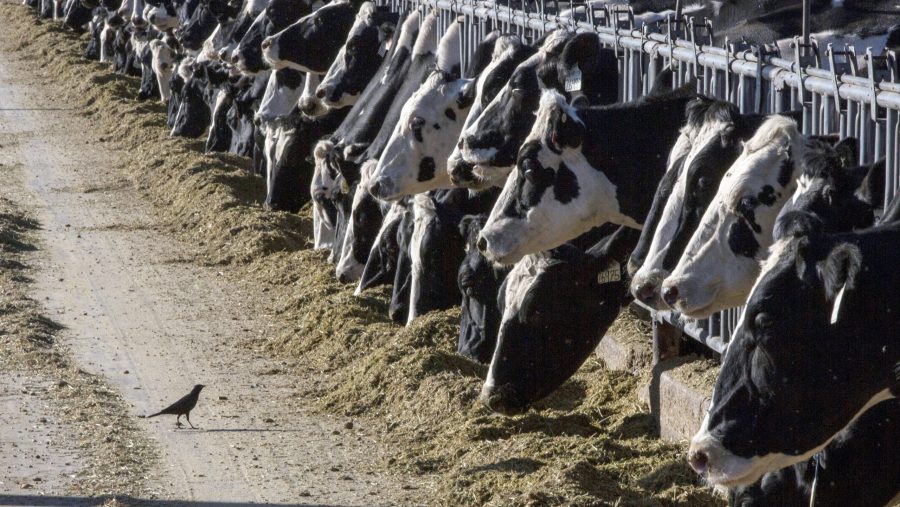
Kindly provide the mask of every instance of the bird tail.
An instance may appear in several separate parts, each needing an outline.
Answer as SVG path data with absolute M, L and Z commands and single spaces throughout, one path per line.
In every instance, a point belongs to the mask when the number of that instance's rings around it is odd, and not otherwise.
M 158 412 L 150 415 L 144 416 L 142 417 L 146 418 L 151 418 L 159 415 L 163 413 L 162 412 Z

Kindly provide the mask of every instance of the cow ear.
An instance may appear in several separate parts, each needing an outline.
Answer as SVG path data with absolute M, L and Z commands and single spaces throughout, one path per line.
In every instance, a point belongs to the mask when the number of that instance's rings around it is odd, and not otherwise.
M 583 95 L 579 95 L 572 98 L 570 105 L 575 108 L 582 108 L 590 106 L 588 99 Z
M 853 289 L 861 266 L 862 256 L 858 247 L 850 243 L 842 243 L 833 248 L 821 265 L 820 269 L 824 284 L 827 298 L 830 302 L 841 292 L 847 289 Z
M 853 137 L 849 137 L 839 141 L 834 145 L 834 149 L 841 162 L 841 167 L 852 167 L 858 165 L 858 159 L 857 154 L 859 150 L 859 140 Z

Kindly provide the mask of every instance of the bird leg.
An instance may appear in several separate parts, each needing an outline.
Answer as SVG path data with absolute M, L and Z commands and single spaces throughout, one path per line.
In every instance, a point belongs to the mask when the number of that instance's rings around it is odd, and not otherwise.
M 184 425 L 180 422 L 180 418 L 181 414 L 177 414 L 176 421 L 176 427 L 180 428 L 181 427 Z
M 192 424 L 190 421 L 189 416 L 189 412 L 185 414 L 186 418 L 188 422 L 188 423 L 192 429 L 196 429 Z

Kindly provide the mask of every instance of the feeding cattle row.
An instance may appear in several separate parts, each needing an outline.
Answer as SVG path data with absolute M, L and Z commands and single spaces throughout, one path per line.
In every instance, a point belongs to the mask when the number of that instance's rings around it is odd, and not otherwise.
M 421 7 L 393 13 L 388 7 L 358 0 L 245 0 L 239 4 L 218 0 L 25 0 L 47 17 L 64 17 L 66 26 L 91 33 L 85 56 L 111 63 L 116 71 L 141 77 L 139 98 L 164 101 L 172 136 L 206 137 L 206 149 L 247 156 L 267 183 L 266 208 L 294 212 L 311 203 L 315 248 L 327 250 L 339 281 L 356 284 L 356 295 L 380 285 L 392 285 L 390 318 L 403 325 L 432 310 L 462 306 L 458 352 L 490 366 L 480 400 L 495 412 L 518 414 L 559 387 L 584 363 L 624 306 L 635 299 L 662 312 L 672 309 L 695 319 L 748 302 L 748 307 L 724 358 L 709 413 L 689 452 L 690 464 L 714 483 L 730 487 L 741 505 L 810 497 L 809 483 L 820 468 L 828 479 L 828 502 L 844 505 L 857 500 L 854 488 L 874 454 L 884 472 L 866 475 L 874 499 L 884 505 L 898 490 L 900 471 L 897 452 L 900 378 L 896 269 L 888 261 L 897 241 L 897 203 L 882 211 L 886 188 L 884 160 L 860 166 L 856 139 L 800 134 L 801 111 L 776 115 L 742 114 L 735 105 L 697 94 L 695 81 L 673 88 L 672 69 L 663 69 L 646 97 L 620 103 L 619 58 L 595 33 L 555 29 L 536 39 L 489 28 L 463 69 L 461 21 L 444 26 L 437 12 Z M 775 5 L 772 13 L 749 19 L 739 16 L 740 3 L 690 6 L 721 23 L 725 33 L 768 42 L 791 35 L 799 16 L 792 5 Z M 862 40 L 851 28 L 869 23 L 866 36 L 890 40 L 895 30 L 872 5 L 816 4 L 813 19 L 834 40 Z M 639 24 L 666 18 L 635 6 Z

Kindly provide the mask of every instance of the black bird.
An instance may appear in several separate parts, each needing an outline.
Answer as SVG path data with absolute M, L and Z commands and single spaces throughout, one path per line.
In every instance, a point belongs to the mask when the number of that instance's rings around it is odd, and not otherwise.
M 160 411 L 151 415 L 145 417 L 150 418 L 160 415 L 165 414 L 177 415 L 176 422 L 176 426 L 181 427 L 180 418 L 183 414 L 186 418 L 188 423 L 192 429 L 196 428 L 190 423 L 189 414 L 197 404 L 200 392 L 205 386 L 200 384 L 194 386 L 191 392 L 171 405 Z

